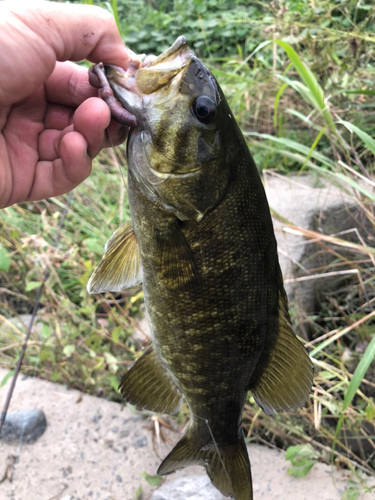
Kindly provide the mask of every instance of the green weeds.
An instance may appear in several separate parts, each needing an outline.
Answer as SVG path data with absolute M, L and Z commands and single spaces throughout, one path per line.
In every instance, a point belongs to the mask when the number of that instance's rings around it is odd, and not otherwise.
M 138 288 L 118 295 L 92 296 L 87 294 L 86 285 L 90 275 L 100 260 L 105 243 L 122 221 L 129 218 L 126 189 L 119 172 L 117 156 L 112 152 L 102 155 L 102 164 L 94 166 L 94 173 L 85 183 L 75 190 L 56 249 L 52 245 L 67 196 L 35 203 L 26 203 L 0 211 L 1 229 L 0 319 L 3 323 L 0 335 L 0 360 L 3 367 L 13 368 L 21 347 L 29 319 L 22 316 L 18 322 L 9 322 L 9 318 L 16 318 L 21 314 L 30 314 L 34 303 L 37 289 L 41 284 L 45 269 L 50 273 L 42 297 L 38 331 L 33 332 L 24 363 L 24 370 L 31 373 L 36 365 L 40 376 L 67 384 L 95 394 L 104 394 L 113 399 L 120 399 L 117 393 L 118 382 L 122 372 L 133 362 L 141 346 L 132 339 L 133 316 L 138 312 L 141 297 Z M 111 161 L 115 167 L 104 166 Z M 122 156 L 122 150 L 117 148 L 118 154 Z

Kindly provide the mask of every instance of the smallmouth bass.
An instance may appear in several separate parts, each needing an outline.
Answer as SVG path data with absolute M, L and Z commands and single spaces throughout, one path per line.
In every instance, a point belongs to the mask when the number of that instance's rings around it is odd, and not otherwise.
M 250 464 L 241 426 L 241 417 L 248 390 L 266 414 L 295 410 L 306 402 L 312 383 L 312 364 L 304 348 L 291 329 L 287 301 L 277 254 L 277 247 L 265 192 L 250 152 L 220 87 L 211 73 L 191 51 L 184 37 L 179 37 L 169 49 L 145 66 L 135 62 L 126 72 L 118 68 L 100 65 L 93 69 L 93 84 L 103 89 L 103 97 L 110 96 L 110 107 L 119 121 L 132 126 L 127 145 L 128 169 L 128 189 L 132 220 L 121 226 L 107 243 L 104 258 L 89 280 L 88 292 L 118 291 L 143 282 L 144 297 L 152 334 L 152 344 L 121 380 L 120 387 L 125 400 L 141 409 L 170 414 L 177 413 L 184 396 L 192 416 L 186 434 L 164 460 L 156 473 L 165 475 L 190 465 L 203 465 L 214 486 L 224 494 L 238 500 L 253 499 Z

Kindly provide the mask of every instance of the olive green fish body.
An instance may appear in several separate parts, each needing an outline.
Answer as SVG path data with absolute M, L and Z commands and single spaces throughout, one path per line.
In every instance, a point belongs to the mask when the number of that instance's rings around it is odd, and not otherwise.
M 223 494 L 239 500 L 252 500 L 252 490 L 250 465 L 241 427 L 241 417 L 248 390 L 267 414 L 295 409 L 305 404 L 312 382 L 312 366 L 304 348 L 291 330 L 286 298 L 277 255 L 277 247 L 265 192 L 249 150 L 222 92 L 213 76 L 191 52 L 184 38 L 180 37 L 173 46 L 145 68 L 139 67 L 135 74 L 106 69 L 109 82 L 121 105 L 136 116 L 138 127 L 130 132 L 127 149 L 129 176 L 128 189 L 132 220 L 117 230 L 106 246 L 105 256 L 87 285 L 90 292 L 117 290 L 142 282 L 152 336 L 152 344 L 123 378 L 119 387 L 125 399 L 139 408 L 170 414 L 177 413 L 183 396 L 192 415 L 186 434 L 161 464 L 157 473 L 163 475 L 193 464 L 204 465 L 212 482 Z
M 157 208 L 140 192 L 130 172 L 129 191 L 134 232 L 139 242 L 142 259 L 144 294 L 153 335 L 154 348 L 184 395 L 193 415 L 194 425 L 207 426 L 198 421 L 207 419 L 215 438 L 219 442 L 238 440 L 240 420 L 244 402 L 251 381 L 257 379 L 273 345 L 278 323 L 278 265 L 275 240 L 264 191 L 246 146 L 242 144 L 245 154 L 238 155 L 238 165 L 230 166 L 234 176 L 224 200 L 200 222 L 191 224 L 180 222 L 163 207 Z M 164 250 L 161 240 L 179 231 L 183 234 L 183 244 L 190 248 L 194 271 L 189 282 L 180 284 L 175 278 L 177 265 L 185 266 L 183 260 L 175 262 L 174 255 L 160 255 Z M 173 246 L 166 251 L 175 252 Z

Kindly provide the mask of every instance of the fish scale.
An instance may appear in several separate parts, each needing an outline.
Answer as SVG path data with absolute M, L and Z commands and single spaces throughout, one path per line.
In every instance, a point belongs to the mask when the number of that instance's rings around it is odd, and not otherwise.
M 142 235 L 137 236 L 138 230 L 143 235 L 152 233 L 154 227 L 159 225 L 158 216 L 164 219 L 169 214 L 163 214 L 162 209 L 155 212 L 150 205 L 149 216 L 143 223 L 141 229 L 137 227 L 137 210 L 147 211 L 149 202 L 132 184 L 133 179 L 130 175 L 129 193 L 136 193 L 135 199 L 130 195 L 133 226 L 141 250 L 144 279 L 148 284 L 144 290 L 146 307 L 151 318 L 154 341 L 165 364 L 177 380 L 192 412 L 209 422 L 217 444 L 225 441 L 234 434 L 238 440 L 240 411 L 235 414 L 227 411 L 216 426 L 214 416 L 221 413 L 220 408 L 228 399 L 228 386 L 237 387 L 237 397 L 241 402 L 245 397 L 251 373 L 256 365 L 252 358 L 258 356 L 260 336 L 257 332 L 257 324 L 269 323 L 269 307 L 266 299 L 260 302 L 265 305 L 258 310 L 252 303 L 263 292 L 256 283 L 261 282 L 264 294 L 264 280 L 259 279 L 259 267 L 253 264 L 253 260 L 261 260 L 264 250 L 257 245 L 252 249 L 251 239 L 259 240 L 253 237 L 257 227 L 264 228 L 255 218 L 250 226 L 240 220 L 236 223 L 231 216 L 237 206 L 239 198 L 237 192 L 227 196 L 221 205 L 207 216 L 203 225 L 197 225 L 186 232 L 185 236 L 193 251 L 200 282 L 194 287 L 180 292 L 177 301 L 173 290 L 169 291 L 168 285 L 163 278 L 166 270 L 158 265 L 160 260 L 156 258 L 158 250 L 151 247 L 150 239 L 146 237 L 144 252 Z M 232 243 L 234 234 L 240 235 L 248 250 L 240 261 L 232 258 Z M 163 315 L 153 315 L 153 311 L 159 311 L 167 308 L 172 319 L 165 320 Z M 268 231 L 269 237 L 268 247 L 276 247 L 273 231 Z M 247 332 L 237 331 L 242 317 L 246 320 Z M 274 282 L 277 282 L 277 256 L 273 251 L 274 269 Z M 223 235 L 227 228 L 231 226 L 229 247 Z M 242 276 L 241 284 L 228 285 L 228 275 L 234 281 Z M 199 358 L 192 347 L 195 341 L 200 343 Z M 186 358 L 193 350 L 195 363 L 187 363 Z M 259 182 L 256 172 L 246 168 L 245 175 L 256 174 L 255 181 Z M 273 288 L 274 302 L 278 300 L 277 287 Z M 193 313 L 198 314 L 202 319 L 198 325 Z M 195 401 L 199 390 L 204 397 Z M 243 293 L 241 298 L 235 288 L 240 288 Z M 184 310 L 190 310 L 189 315 L 180 315 Z M 227 355 L 231 345 L 233 352 L 232 356 Z M 260 188 L 258 197 L 262 198 L 264 194 Z M 239 227 L 247 227 L 246 234 Z M 246 196 L 246 191 L 243 187 L 240 191 Z M 246 209 L 244 218 L 250 218 Z M 267 224 L 272 227 L 270 216 Z M 246 358 L 241 361 L 241 352 Z M 225 264 L 230 268 L 224 272 Z M 196 379 L 192 374 L 200 375 Z M 244 203 L 245 209 L 250 204 Z M 210 399 L 205 398 L 209 392 Z M 192 401 L 188 395 L 193 394 Z M 219 218 L 221 225 L 216 224 Z
M 160 465 L 157 474 L 169 474 L 189 465 L 203 465 L 214 486 L 235 500 L 253 499 L 250 464 L 241 427 L 241 416 L 249 389 L 260 407 L 270 416 L 279 411 L 294 411 L 306 402 L 312 383 L 312 364 L 303 346 L 292 331 L 277 253 L 277 246 L 265 192 L 250 152 L 219 85 L 211 74 L 190 50 L 184 37 L 179 37 L 174 45 L 148 65 L 129 72 L 110 67 L 98 67 L 101 82 L 107 78 L 114 95 L 127 112 L 123 114 L 116 109 L 117 116 L 132 116 L 137 125 L 130 132 L 127 145 L 128 187 L 131 221 L 120 227 L 106 245 L 106 253 L 87 285 L 90 293 L 117 290 L 142 282 L 153 342 L 121 380 L 120 388 L 125 400 L 141 409 L 170 414 L 177 413 L 184 397 L 191 417 L 186 433 Z

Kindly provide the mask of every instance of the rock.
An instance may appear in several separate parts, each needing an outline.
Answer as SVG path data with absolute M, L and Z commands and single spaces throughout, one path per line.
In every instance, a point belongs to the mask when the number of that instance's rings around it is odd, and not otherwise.
M 163 484 L 159 489 L 155 491 L 150 500 L 227 500 L 211 483 L 207 475 L 200 476 L 191 476 L 178 478 L 173 481 Z
M 3 333 L 10 333 L 14 335 L 15 332 L 22 334 L 26 333 L 30 323 L 32 316 L 31 314 L 21 314 L 15 317 L 10 318 L 6 321 L 2 320 L 1 327 Z M 33 325 L 32 329 L 32 333 L 35 334 L 40 335 L 43 327 L 43 323 L 41 321 L 39 316 L 37 316 Z
M 307 271 L 321 269 L 319 279 L 300 281 L 299 288 L 300 307 L 309 315 L 318 314 L 322 302 L 333 292 L 337 292 L 343 285 L 348 286 L 348 281 L 358 285 L 358 277 L 356 273 L 352 274 L 355 260 L 361 260 L 359 267 L 363 269 L 372 266 L 371 260 L 367 263 L 362 262 L 363 254 L 325 242 L 326 251 L 322 251 L 322 247 L 315 243 L 305 245 L 304 252 L 299 261 Z M 342 240 L 357 244 L 363 244 L 370 247 L 374 245 L 374 232 L 369 219 L 361 208 L 357 206 L 340 204 L 325 210 L 320 209 L 315 212 L 311 218 L 309 227 L 315 231 L 327 235 L 337 235 Z M 338 254 L 342 256 L 340 268 L 331 268 L 330 265 L 334 262 L 338 262 Z M 306 272 L 299 268 L 296 272 L 296 278 L 306 277 Z M 361 288 L 371 294 L 371 289 L 365 282 Z M 334 271 L 333 275 L 323 276 L 330 271 Z M 348 264 L 344 265 L 346 257 Z M 329 252 L 329 248 L 336 252 Z M 338 270 L 341 274 L 335 274 Z M 354 291 L 349 295 L 353 296 Z
M 44 412 L 39 409 L 31 409 L 29 410 L 15 411 L 11 413 L 7 414 L 1 433 L 0 438 L 3 442 L 9 443 L 17 441 L 21 439 L 23 443 L 30 443 L 34 442 L 45 432 L 47 425 L 47 421 Z
M 145 436 L 139 436 L 141 437 L 137 437 L 133 442 L 134 447 L 139 448 L 147 446 L 147 437 Z

